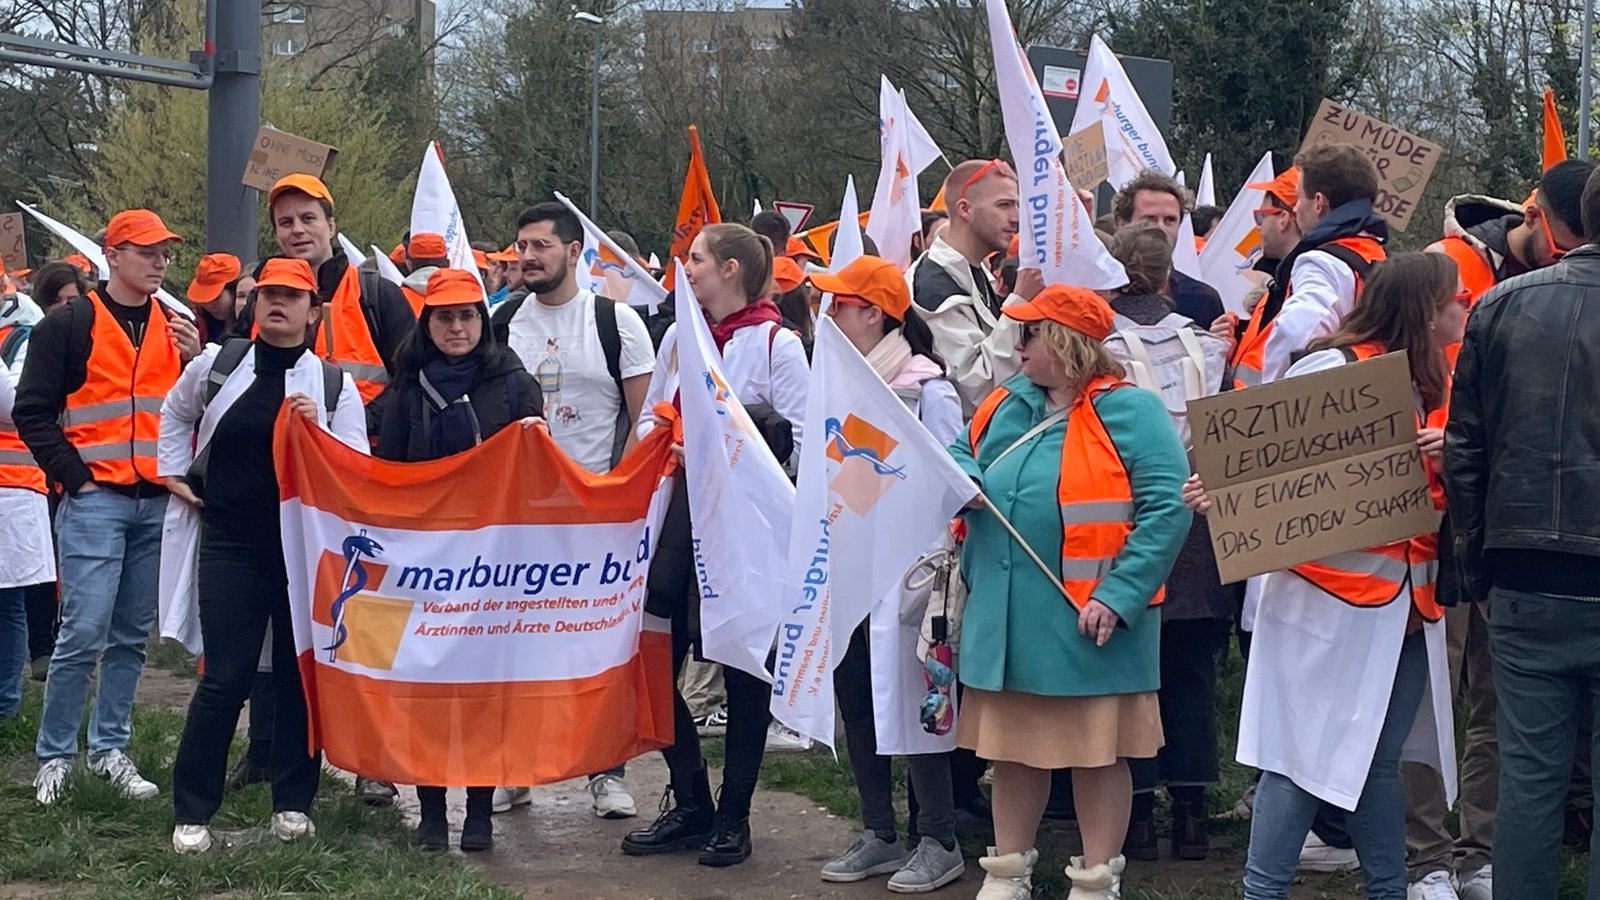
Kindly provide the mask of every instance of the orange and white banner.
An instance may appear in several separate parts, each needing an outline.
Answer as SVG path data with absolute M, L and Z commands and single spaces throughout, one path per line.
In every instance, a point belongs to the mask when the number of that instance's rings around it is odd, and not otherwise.
M 296 643 L 309 711 L 310 741 L 335 766 L 396 783 L 449 785 L 543 784 L 607 769 L 673 741 L 669 624 L 644 612 L 646 574 L 665 493 L 659 489 L 670 459 L 670 430 L 657 430 L 607 475 L 589 474 L 562 453 L 544 429 L 509 427 L 474 450 L 427 463 L 395 463 L 360 455 L 297 415 L 280 418 L 275 441 L 284 543 Z
M 1256 211 L 1264 205 L 1266 192 L 1248 184 L 1270 181 L 1274 176 L 1272 153 L 1267 151 L 1246 179 L 1245 183 L 1213 230 L 1199 256 L 1201 279 L 1218 291 L 1226 310 L 1246 319 L 1251 313 L 1245 305 L 1245 298 L 1255 286 L 1263 282 L 1267 276 L 1253 269 L 1262 254 L 1260 230 L 1255 221 Z

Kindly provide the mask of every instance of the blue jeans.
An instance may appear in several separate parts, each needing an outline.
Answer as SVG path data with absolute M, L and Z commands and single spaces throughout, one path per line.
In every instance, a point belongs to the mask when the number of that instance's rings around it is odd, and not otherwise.
M 1413 723 L 1429 679 L 1424 636 L 1419 632 L 1404 638 L 1388 708 L 1358 806 L 1346 816 L 1351 839 L 1361 863 L 1366 900 L 1405 900 L 1407 892 L 1405 798 L 1399 775 L 1400 752 Z M 1244 900 L 1286 900 L 1303 843 L 1322 802 L 1279 773 L 1263 772 L 1254 803 L 1244 885 Z
M 1557 861 L 1563 830 L 1563 804 L 1570 783 L 1575 744 L 1583 711 L 1600 704 L 1600 598 L 1577 599 L 1493 588 L 1490 592 L 1488 631 L 1497 707 L 1497 730 L 1501 759 L 1497 807 L 1492 846 L 1496 900 L 1555 900 L 1557 879 Z M 1600 832 L 1591 841 L 1587 898 L 1600 898 Z M 1600 772 L 1600 741 L 1595 741 L 1590 754 Z
M 25 598 L 27 589 L 23 587 L 0 588 L 0 721 L 16 715 L 21 703 L 23 680 L 23 666 L 28 662 L 28 642 Z
M 57 513 L 59 571 L 62 588 L 60 632 L 49 669 L 35 754 L 42 760 L 75 756 L 78 750 L 78 733 L 88 695 L 90 676 L 99 660 L 99 678 L 88 730 L 88 748 L 91 756 L 126 748 L 135 693 L 144 665 L 146 644 L 156 620 L 160 544 L 167 497 L 135 499 L 104 489 L 65 498 Z

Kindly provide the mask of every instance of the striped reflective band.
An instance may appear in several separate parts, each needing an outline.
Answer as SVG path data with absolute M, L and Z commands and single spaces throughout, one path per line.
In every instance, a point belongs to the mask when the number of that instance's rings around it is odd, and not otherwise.
M 1130 523 L 1133 515 L 1133 504 L 1131 500 L 1109 500 L 1068 503 L 1060 506 L 1063 525 L 1103 523 Z
M 130 400 L 117 400 L 66 408 L 60 416 L 59 423 L 63 428 L 123 418 L 133 413 L 142 412 L 160 414 L 164 397 L 135 397 Z
M 1113 561 L 1113 557 L 1099 558 L 1070 558 L 1062 557 L 1060 568 L 1061 576 L 1064 582 L 1081 581 L 1098 581 L 1110 567 Z
M 154 457 L 157 453 L 157 442 L 153 440 L 135 440 L 131 445 L 121 441 L 77 448 L 80 456 L 85 463 L 127 459 L 131 455 L 135 457 Z
M 0 465 L 37 467 L 37 463 L 31 453 L 25 450 L 0 450 Z
M 1235 368 L 1234 375 L 1234 380 L 1248 387 L 1259 386 L 1261 383 L 1261 374 L 1259 370 L 1241 364 Z
M 345 361 L 336 361 L 335 365 L 343 372 L 350 375 L 354 380 L 375 383 L 387 383 L 389 378 L 385 366 L 364 363 Z
M 1348 551 L 1329 556 L 1318 562 L 1324 567 L 1353 574 L 1374 576 L 1395 584 L 1402 583 L 1406 578 L 1409 568 L 1407 562 L 1383 554 L 1364 551 Z

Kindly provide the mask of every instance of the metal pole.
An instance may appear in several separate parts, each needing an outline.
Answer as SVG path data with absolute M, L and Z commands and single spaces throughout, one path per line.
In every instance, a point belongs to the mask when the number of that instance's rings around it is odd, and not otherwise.
M 207 186 L 206 193 L 207 250 L 232 253 L 247 261 L 255 259 L 258 250 L 257 229 L 258 192 L 240 183 L 260 120 L 262 0 L 228 0 L 215 4 L 216 27 L 215 80 L 209 93 Z
M 1592 75 L 1594 32 L 1594 19 L 1593 0 L 1583 0 L 1582 33 L 1580 70 L 1580 103 L 1577 148 L 1579 158 L 1588 160 L 1590 151 L 1591 129 L 1593 98 Z
M 600 114 L 600 77 L 602 28 L 595 22 L 592 67 L 590 166 L 589 216 L 596 219 L 600 217 L 598 202 Z

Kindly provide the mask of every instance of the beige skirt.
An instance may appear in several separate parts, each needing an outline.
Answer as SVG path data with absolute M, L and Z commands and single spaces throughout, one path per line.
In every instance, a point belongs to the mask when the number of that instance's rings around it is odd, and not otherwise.
M 1011 691 L 991 692 L 969 688 L 962 691 L 957 724 L 957 744 L 988 760 L 1012 762 L 1043 769 L 1108 767 L 1120 758 L 1153 758 L 1164 743 L 1157 692 L 1081 697 L 1044 696 Z

